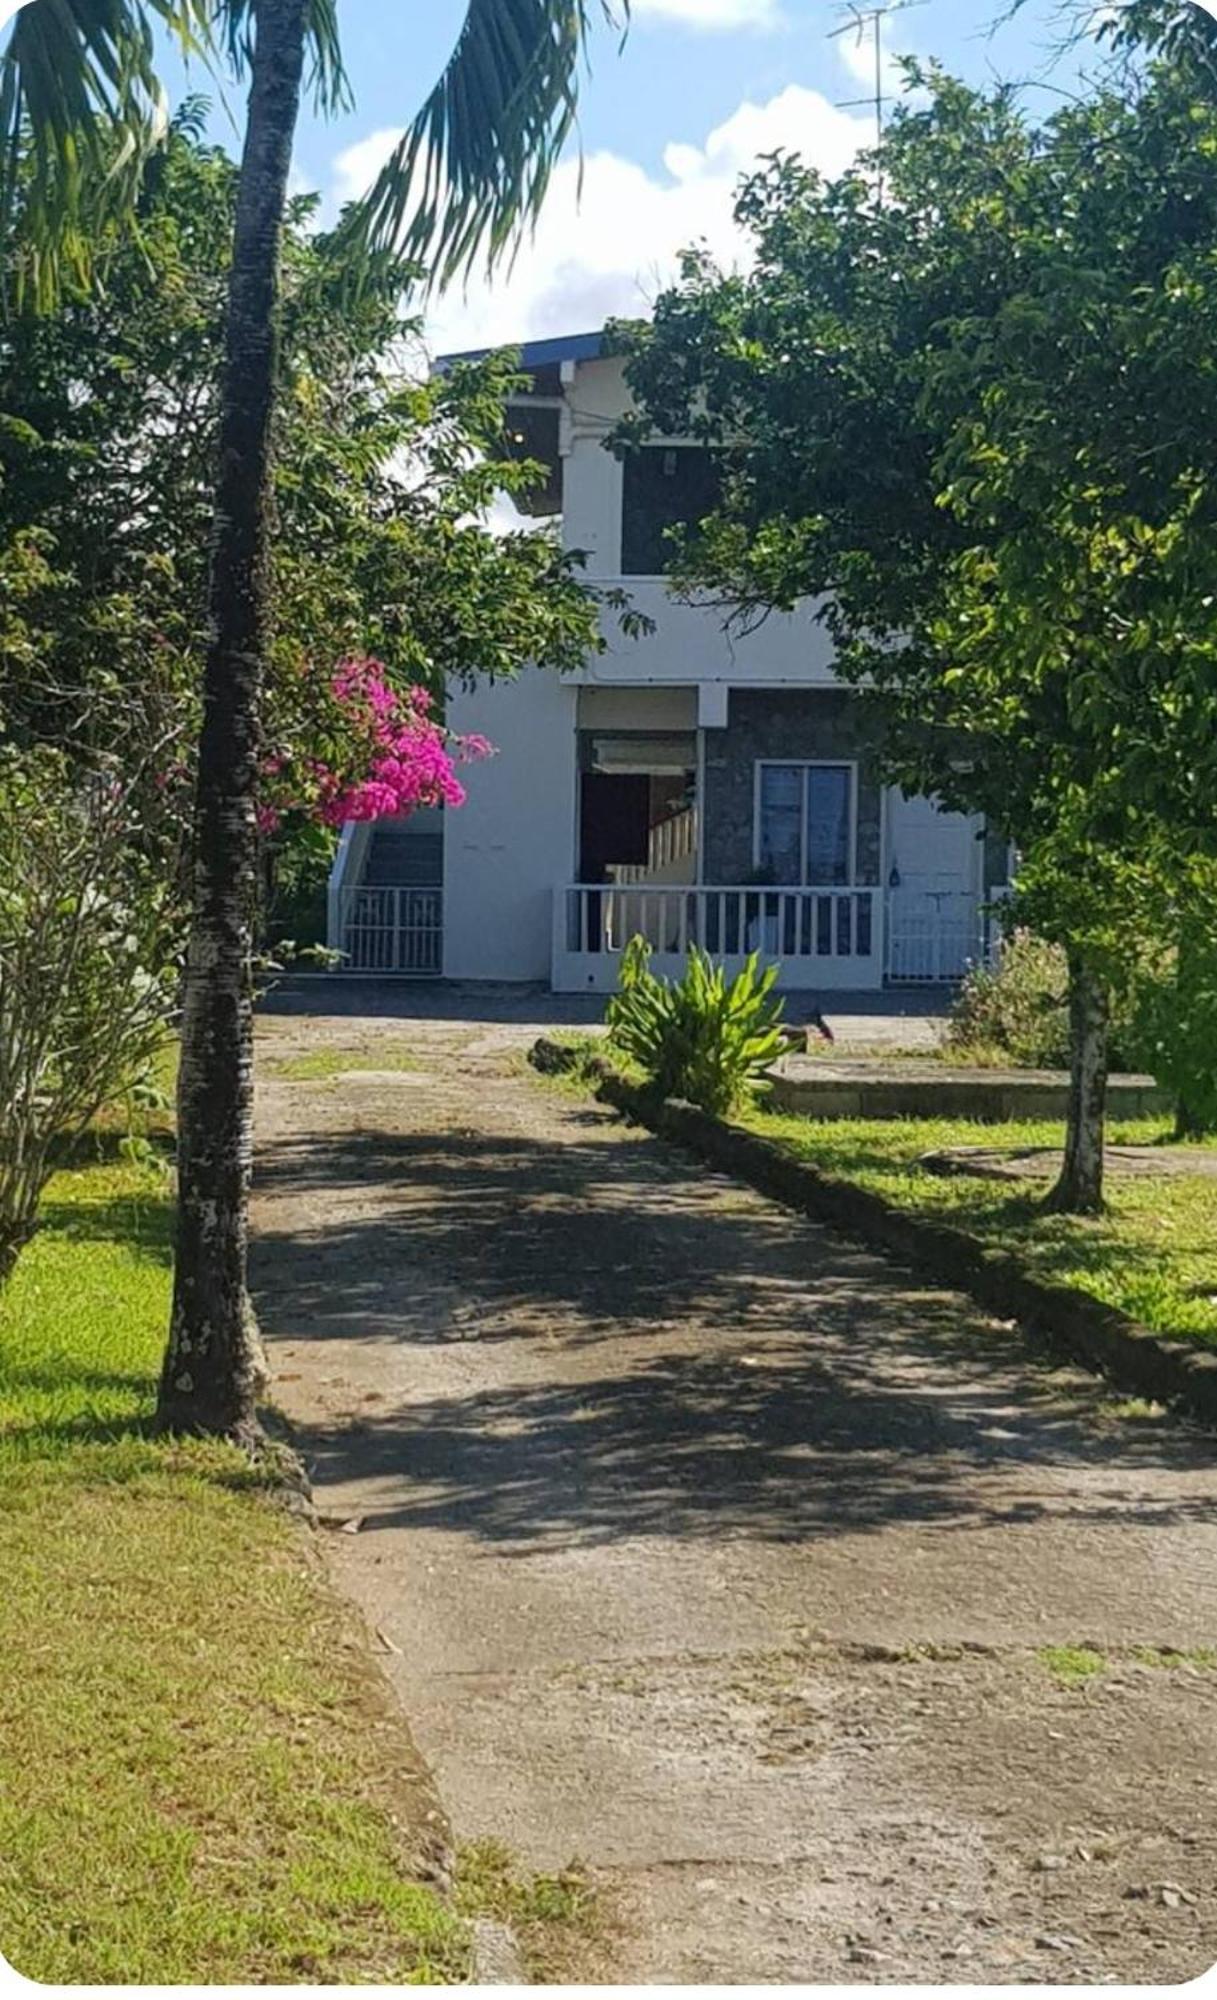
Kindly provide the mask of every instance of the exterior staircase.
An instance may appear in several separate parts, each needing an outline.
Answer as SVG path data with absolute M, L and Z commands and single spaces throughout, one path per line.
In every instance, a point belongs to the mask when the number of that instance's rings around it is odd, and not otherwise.
M 694 880 L 698 832 L 696 807 L 687 807 L 656 824 L 650 831 L 648 858 L 645 864 L 615 866 L 610 870 L 613 883 L 622 887 L 690 883 Z

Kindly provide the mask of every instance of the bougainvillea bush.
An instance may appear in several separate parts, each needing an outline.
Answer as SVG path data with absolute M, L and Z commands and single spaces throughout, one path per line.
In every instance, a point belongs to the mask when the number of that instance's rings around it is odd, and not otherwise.
M 401 691 L 392 686 L 382 661 L 357 656 L 340 662 L 330 681 L 330 713 L 324 717 L 324 742 L 316 744 L 316 713 L 312 742 L 296 749 L 276 749 L 263 759 L 258 813 L 263 832 L 274 834 L 294 815 L 331 829 L 353 822 L 405 817 L 422 808 L 463 805 L 466 796 L 456 768 L 492 753 L 491 744 L 480 735 L 452 736 L 434 714 L 431 694 L 419 685 Z

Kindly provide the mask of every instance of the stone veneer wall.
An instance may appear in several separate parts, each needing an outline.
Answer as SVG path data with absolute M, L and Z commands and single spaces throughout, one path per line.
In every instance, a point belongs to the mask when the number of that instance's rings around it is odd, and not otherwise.
M 733 689 L 730 694 L 727 729 L 706 731 L 704 798 L 704 879 L 711 884 L 733 885 L 747 882 L 754 872 L 755 764 L 760 760 L 857 762 L 857 882 L 864 886 L 880 883 L 882 795 L 875 761 L 873 731 L 860 717 L 858 699 L 846 689 L 775 690 Z

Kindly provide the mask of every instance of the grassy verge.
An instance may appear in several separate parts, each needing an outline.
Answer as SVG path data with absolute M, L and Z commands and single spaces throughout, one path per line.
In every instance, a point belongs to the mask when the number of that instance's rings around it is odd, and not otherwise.
M 1046 1121 L 980 1125 L 960 1120 L 814 1120 L 757 1111 L 743 1121 L 824 1171 L 855 1182 L 915 1215 L 965 1228 L 988 1242 L 1017 1254 L 1035 1276 L 1086 1291 L 1158 1331 L 1217 1345 L 1217 1180 L 1191 1175 L 1108 1177 L 1108 1212 L 1097 1221 L 1043 1213 L 1041 1189 L 965 1176 L 939 1177 L 917 1164 L 924 1153 L 970 1144 L 1007 1148 L 1063 1145 L 1063 1126 Z M 1156 1144 L 1166 1137 L 1162 1120 L 1117 1123 L 1110 1134 L 1113 1144 Z
M 570 1985 L 593 1981 L 601 1974 L 610 1925 L 604 1904 L 577 1863 L 555 1874 L 521 1875 L 511 1851 L 497 1841 L 485 1840 L 462 1850 L 456 1892 L 457 1907 L 471 1916 L 489 1916 L 509 1926 L 518 1943 L 525 1971 L 533 1983 Z
M 24 1257 L 0 1307 L 0 1918 L 0 1949 L 26 1976 L 68 1984 L 459 1979 L 467 1970 L 466 1932 L 458 1914 L 412 1876 L 430 1795 L 361 1646 L 298 1531 L 257 1493 L 246 1462 L 221 1448 L 163 1446 L 145 1435 L 168 1298 L 168 1207 L 164 1180 L 145 1164 L 89 1164 L 60 1175 L 50 1190 L 44 1230 Z
M 321 1081 L 334 1079 L 349 1070 L 375 1070 L 407 1073 L 420 1071 L 425 1065 L 418 1052 L 403 1044 L 387 1042 L 371 1048 L 339 1048 L 321 1047 L 296 1056 L 268 1061 L 265 1066 L 268 1074 L 282 1081 Z

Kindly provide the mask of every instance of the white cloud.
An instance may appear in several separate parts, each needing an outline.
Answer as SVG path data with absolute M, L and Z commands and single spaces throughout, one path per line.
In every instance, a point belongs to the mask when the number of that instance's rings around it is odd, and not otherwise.
M 335 207 L 356 198 L 366 192 L 402 137 L 404 127 L 378 129 L 339 154 L 333 163 L 334 178 L 330 193 Z
M 780 147 L 796 152 L 832 176 L 842 171 L 872 134 L 868 118 L 843 111 L 818 92 L 792 84 L 763 105 L 746 101 L 699 144 L 673 140 L 666 149 L 660 174 L 610 150 L 593 153 L 583 163 L 581 192 L 579 161 L 567 159 L 556 170 L 535 235 L 489 284 L 480 278 L 434 302 L 428 332 L 435 352 L 456 351 L 597 328 L 611 315 L 640 315 L 675 272 L 679 251 L 701 240 L 727 265 L 745 259 L 748 247 L 731 214 L 738 179 L 765 153 Z M 349 149 L 335 161 L 334 196 L 346 200 L 364 191 L 390 151 L 398 134 L 379 130 Z
M 633 0 L 632 13 L 635 18 L 661 20 L 708 31 L 748 28 L 762 32 L 773 30 L 782 24 L 782 17 L 777 0 Z

